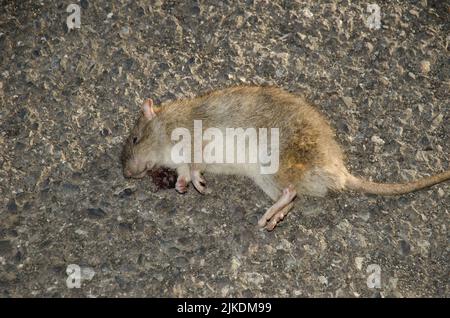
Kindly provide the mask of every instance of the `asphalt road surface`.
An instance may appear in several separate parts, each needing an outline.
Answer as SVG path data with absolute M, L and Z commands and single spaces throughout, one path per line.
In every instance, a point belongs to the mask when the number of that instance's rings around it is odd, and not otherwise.
M 2 1 L 0 12 L 0 297 L 138 297 L 216 296 L 221 297 L 449 297 L 449 183 L 400 197 L 382 197 L 348 193 L 321 198 L 299 198 L 295 208 L 273 233 L 257 229 L 257 220 L 271 204 L 270 199 L 247 178 L 211 175 L 205 176 L 212 193 L 204 196 L 192 190 L 181 196 L 173 190 L 158 190 L 149 178 L 133 181 L 123 178 L 119 158 L 121 146 L 138 115 L 139 106 L 145 98 L 152 97 L 156 104 L 234 85 L 271 84 L 304 96 L 329 118 L 347 155 L 348 167 L 354 174 L 383 182 L 399 182 L 430 175 L 449 169 L 450 140 L 449 77 L 450 10 L 445 1 L 371 1 L 380 7 L 380 29 L 367 25 L 369 16 L 376 27 L 376 12 L 369 14 L 365 3 L 356 1 L 183 1 L 72 1 L 80 6 L 80 28 L 69 29 L 66 23 L 70 1 Z M 76 287 L 71 275 L 80 270 L 82 279 Z

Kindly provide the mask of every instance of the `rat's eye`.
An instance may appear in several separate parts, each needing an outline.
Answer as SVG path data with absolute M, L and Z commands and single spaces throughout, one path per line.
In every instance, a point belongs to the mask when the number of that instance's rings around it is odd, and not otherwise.
M 137 137 L 133 137 L 133 144 L 136 144 L 138 139 Z

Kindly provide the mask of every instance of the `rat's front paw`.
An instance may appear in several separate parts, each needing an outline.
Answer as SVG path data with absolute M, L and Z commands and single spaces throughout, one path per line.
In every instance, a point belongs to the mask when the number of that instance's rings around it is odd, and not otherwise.
M 175 188 L 178 193 L 182 194 L 187 192 L 188 183 L 185 177 L 183 176 L 178 176 L 177 182 L 176 183 Z
M 192 182 L 197 191 L 203 194 L 207 193 L 206 184 L 206 182 L 202 177 L 199 171 L 198 170 L 194 170 L 192 173 L 191 178 L 192 176 Z

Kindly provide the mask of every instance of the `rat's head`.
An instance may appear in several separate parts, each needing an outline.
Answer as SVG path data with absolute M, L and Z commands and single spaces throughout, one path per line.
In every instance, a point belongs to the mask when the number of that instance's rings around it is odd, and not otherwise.
M 153 106 L 153 102 L 151 99 L 147 99 L 142 106 L 142 112 L 138 120 L 125 143 L 122 153 L 122 157 L 123 173 L 125 177 L 140 178 L 144 177 L 147 171 L 155 166 L 156 163 L 153 157 L 156 149 L 153 149 L 158 138 L 152 138 L 153 131 L 157 125 L 154 125 L 155 123 L 156 112 Z

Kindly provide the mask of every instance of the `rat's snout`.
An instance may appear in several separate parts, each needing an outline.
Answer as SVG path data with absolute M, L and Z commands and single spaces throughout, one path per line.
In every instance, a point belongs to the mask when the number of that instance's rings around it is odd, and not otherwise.
M 124 177 L 129 178 L 133 175 L 131 171 L 132 170 L 130 170 L 126 168 L 125 169 L 124 167 L 123 172 Z
M 145 176 L 147 169 L 146 164 L 141 162 L 141 161 L 135 159 L 131 159 L 127 161 L 126 161 L 124 165 L 123 172 L 124 177 L 129 178 L 141 178 Z

